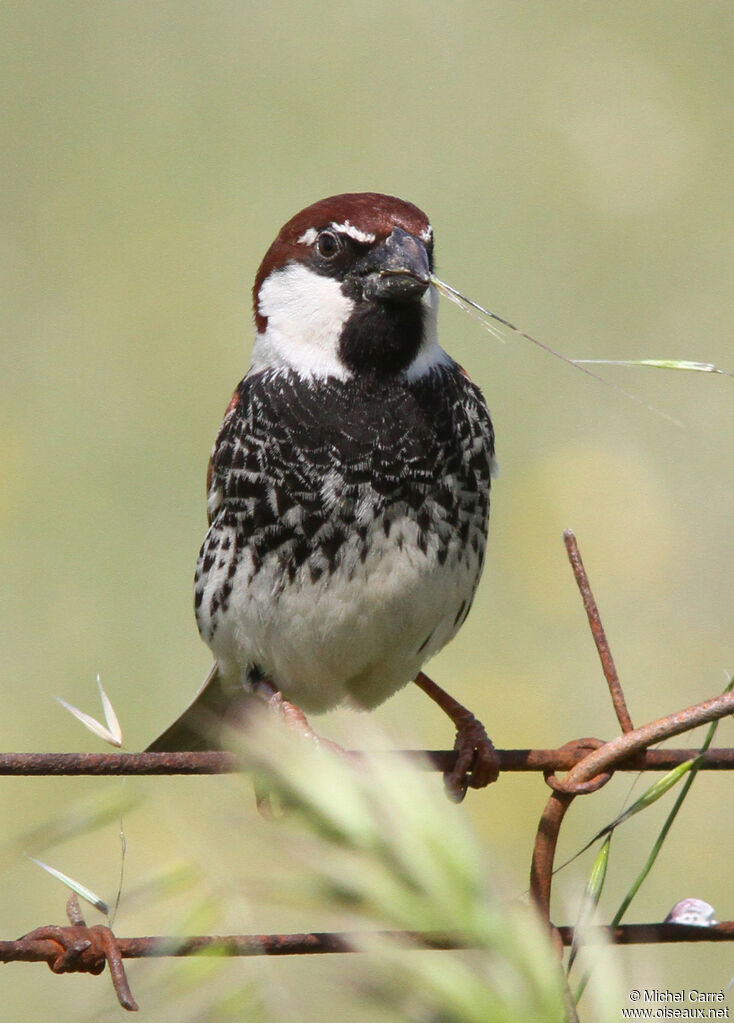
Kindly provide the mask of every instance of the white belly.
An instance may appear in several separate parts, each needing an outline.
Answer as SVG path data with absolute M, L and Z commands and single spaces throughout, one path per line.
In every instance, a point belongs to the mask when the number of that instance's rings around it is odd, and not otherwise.
M 474 529 L 469 543 L 461 545 L 455 535 L 445 539 L 449 551 L 441 564 L 438 555 L 439 535 L 431 535 L 425 552 L 417 545 L 418 528 L 413 518 L 403 516 L 394 521 L 387 538 L 379 521 L 374 524 L 366 558 L 360 560 L 357 542 L 346 541 L 336 570 L 313 581 L 307 564 L 302 565 L 291 582 L 285 578 L 276 553 L 270 554 L 253 576 L 249 551 L 245 551 L 234 580 L 230 600 L 209 643 L 229 684 L 238 684 L 249 665 L 257 664 L 286 697 L 308 711 L 324 711 L 345 702 L 365 708 L 374 707 L 416 676 L 422 665 L 451 639 L 467 615 L 481 570 L 484 551 L 483 529 Z M 216 569 L 207 585 L 216 585 Z

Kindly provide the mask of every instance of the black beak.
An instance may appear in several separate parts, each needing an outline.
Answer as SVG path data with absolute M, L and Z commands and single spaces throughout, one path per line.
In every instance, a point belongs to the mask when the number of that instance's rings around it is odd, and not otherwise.
M 371 250 L 351 273 L 361 282 L 363 294 L 368 299 L 402 302 L 418 298 L 425 292 L 430 283 L 430 267 L 425 247 L 421 241 L 401 228 L 396 227 L 385 241 Z

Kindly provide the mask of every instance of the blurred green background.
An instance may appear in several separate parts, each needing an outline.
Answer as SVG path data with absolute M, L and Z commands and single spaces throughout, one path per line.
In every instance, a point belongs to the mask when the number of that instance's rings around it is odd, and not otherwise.
M 283 221 L 306 204 L 340 190 L 379 190 L 408 198 L 429 212 L 437 237 L 439 275 L 570 357 L 695 359 L 733 371 L 734 141 L 732 134 L 734 15 L 729 3 L 484 1 L 459 3 L 36 2 L 0 7 L 2 108 L 2 364 L 0 546 L 3 679 L 1 750 L 103 749 L 53 700 L 56 694 L 96 714 L 98 671 L 122 721 L 127 750 L 143 747 L 184 707 L 209 666 L 191 610 L 193 563 L 205 529 L 204 480 L 208 452 L 231 391 L 247 368 L 252 335 L 250 286 L 261 257 Z M 732 379 L 721 376 L 607 368 L 604 375 L 682 423 L 679 427 L 513 336 L 503 346 L 452 306 L 442 312 L 442 342 L 483 388 L 494 415 L 502 473 L 495 483 L 488 568 L 467 626 L 428 670 L 483 719 L 499 747 L 556 746 L 580 735 L 612 736 L 616 724 L 560 537 L 564 527 L 576 529 L 636 724 L 718 693 L 734 664 Z M 306 930 L 326 925 L 314 912 L 260 905 L 257 888 L 283 871 L 278 829 L 257 818 L 248 789 L 230 778 L 125 782 L 143 801 L 126 815 L 126 893 L 176 862 L 196 865 L 190 888 L 168 897 L 124 898 L 116 927 L 122 935 L 165 933 L 198 907 L 192 930 Z M 4 780 L 0 794 L 6 854 L 1 914 L 3 938 L 63 919 L 64 890 L 20 855 L 21 847 L 114 899 L 120 862 L 117 821 L 48 849 L 25 833 L 89 800 L 118 796 L 119 780 Z M 228 963 L 211 981 L 201 964 L 132 964 L 130 982 L 152 1021 L 207 1019 L 207 991 L 262 982 L 282 1000 L 276 1019 L 337 1019 L 340 993 L 365 967 L 350 959 Z M 629 920 L 660 920 L 680 897 L 694 895 L 714 903 L 719 919 L 731 919 L 732 779 L 702 776 Z M 509 897 L 525 891 L 534 828 L 547 791 L 538 777 L 510 776 L 454 811 L 470 817 L 492 874 Z M 4 1019 L 118 1019 L 108 981 L 54 977 L 38 965 L 4 969 Z M 625 986 L 719 990 L 734 971 L 729 947 L 696 945 L 618 951 Z M 444 749 L 452 740 L 445 721 L 420 693 L 405 690 L 374 715 L 398 745 Z M 619 809 L 632 783 L 628 775 L 572 809 L 562 835 L 561 856 L 572 852 Z M 661 807 L 620 834 L 605 909 L 609 916 L 666 811 Z M 588 863 L 558 875 L 555 919 L 568 920 Z M 358 716 L 338 711 L 316 725 L 347 742 Z M 721 725 L 717 745 L 734 745 L 729 720 Z

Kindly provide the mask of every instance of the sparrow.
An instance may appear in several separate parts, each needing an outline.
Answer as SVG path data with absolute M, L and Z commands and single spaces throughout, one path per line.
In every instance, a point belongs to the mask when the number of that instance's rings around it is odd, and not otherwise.
M 450 641 L 468 616 L 485 558 L 494 445 L 493 425 L 481 391 L 439 344 L 437 326 L 438 295 L 432 283 L 434 237 L 428 217 L 412 203 L 379 193 L 346 193 L 325 198 L 302 210 L 283 226 L 260 264 L 252 289 L 256 332 L 250 369 L 235 391 L 213 447 L 208 472 L 208 531 L 199 554 L 195 577 L 195 613 L 199 632 L 215 657 L 213 668 L 190 708 L 148 748 L 155 751 L 220 747 L 219 722 L 234 719 L 244 697 L 263 696 L 270 706 L 315 739 L 303 712 L 322 712 L 343 704 L 371 710 L 412 680 L 437 702 L 457 726 L 455 765 L 445 776 L 448 795 L 461 800 L 468 786 L 482 787 L 497 777 L 497 754 L 476 718 L 421 671 L 423 664 Z

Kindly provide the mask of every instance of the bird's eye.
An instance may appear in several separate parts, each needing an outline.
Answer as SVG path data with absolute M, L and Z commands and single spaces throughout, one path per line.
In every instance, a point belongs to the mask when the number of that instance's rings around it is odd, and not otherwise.
M 325 230 L 320 232 L 317 238 L 316 245 L 318 253 L 323 257 L 329 259 L 336 255 L 339 251 L 341 247 L 339 237 L 332 231 Z

